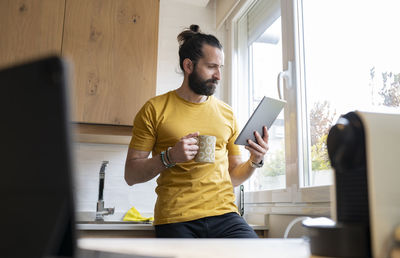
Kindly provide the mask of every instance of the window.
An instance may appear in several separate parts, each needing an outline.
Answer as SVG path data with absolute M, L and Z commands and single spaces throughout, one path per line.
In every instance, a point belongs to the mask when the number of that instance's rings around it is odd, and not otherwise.
M 400 94 L 400 37 L 397 32 L 396 24 L 400 24 L 400 17 L 396 14 L 400 7 L 400 2 L 395 0 L 373 1 L 354 0 L 350 1 L 340 0 L 321 1 L 317 0 L 303 0 L 301 4 L 303 17 L 303 61 L 302 65 L 304 74 L 305 101 L 309 131 L 308 143 L 305 147 L 308 154 L 309 164 L 305 164 L 304 185 L 309 186 L 331 184 L 331 172 L 326 146 L 326 139 L 329 129 L 336 121 L 339 116 L 358 109 L 376 110 L 380 106 L 399 106 Z
M 239 39 L 239 43 L 242 47 L 243 56 L 240 59 L 248 65 L 243 68 L 247 70 L 247 76 L 243 76 L 244 85 L 248 85 L 247 90 L 246 98 L 240 100 L 242 107 L 244 103 L 248 107 L 242 110 L 239 114 L 238 118 L 240 127 L 243 127 L 245 123 L 260 102 L 264 96 L 279 98 L 276 83 L 276 76 L 282 69 L 282 54 L 281 23 L 279 1 L 259 1 L 252 6 L 246 14 L 242 16 L 238 23 L 239 29 L 243 37 Z M 256 170 L 254 174 L 245 184 L 246 191 L 254 191 L 278 189 L 285 188 L 286 184 L 285 169 L 285 152 L 284 115 L 282 111 L 273 126 L 269 130 L 269 153 L 266 158 L 264 167 Z M 243 151 L 244 158 L 248 160 L 248 151 Z
M 398 0 L 369 1 L 355 0 L 248 0 L 231 17 L 231 30 L 233 42 L 232 59 L 232 105 L 237 115 L 240 126 L 244 124 L 262 96 L 266 95 L 277 98 L 277 77 L 279 72 L 288 70 L 292 83 L 284 82 L 283 96 L 287 103 L 284 111 L 271 129 L 271 149 L 267 155 L 265 168 L 258 170 L 245 186 L 247 193 L 246 203 L 290 203 L 294 205 L 302 203 L 329 203 L 329 189 L 333 175 L 327 155 L 326 138 L 330 128 L 342 114 L 359 109 L 376 109 L 382 106 L 400 107 L 400 52 L 398 48 L 400 41 L 396 27 L 400 22 L 400 18 L 396 13 L 400 6 Z M 272 165 L 276 167 L 277 174 L 269 172 Z M 273 165 L 275 160 L 281 166 Z

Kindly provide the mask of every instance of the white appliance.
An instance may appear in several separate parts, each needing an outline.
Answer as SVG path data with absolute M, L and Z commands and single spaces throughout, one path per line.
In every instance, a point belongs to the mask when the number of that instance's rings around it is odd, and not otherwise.
M 368 191 L 370 219 L 371 245 L 373 257 L 384 257 L 387 253 L 392 241 L 395 228 L 400 224 L 400 113 L 384 113 L 362 112 L 355 112 L 361 118 L 365 131 L 365 138 L 367 162 Z
M 316 219 L 303 220 L 303 224 L 308 230 L 308 235 L 310 239 L 311 252 L 316 255 L 343 257 L 347 256 L 362 257 L 388 257 L 393 241 L 393 234 L 396 227 L 400 225 L 400 110 L 377 112 L 358 111 L 344 114 L 330 130 L 328 138 L 328 151 L 330 160 L 335 172 L 335 183 L 334 187 L 332 216 L 334 223 L 316 223 Z

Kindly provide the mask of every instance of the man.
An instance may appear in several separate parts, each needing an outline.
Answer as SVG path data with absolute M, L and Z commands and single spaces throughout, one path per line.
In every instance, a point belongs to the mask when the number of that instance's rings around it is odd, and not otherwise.
M 134 121 L 132 138 L 127 156 L 125 170 L 125 180 L 130 185 L 145 182 L 158 175 L 156 192 L 158 196 L 155 207 L 154 222 L 157 237 L 169 237 L 256 238 L 257 236 L 238 213 L 234 200 L 233 186 L 239 185 L 251 176 L 256 167 L 262 167 L 263 158 L 268 149 L 268 128 L 264 128 L 263 136 L 256 134 L 257 143 L 250 140 L 247 149 L 250 153 L 250 160 L 241 162 L 240 150 L 234 142 L 238 134 L 237 124 L 231 108 L 223 102 L 216 99 L 213 94 L 221 77 L 221 68 L 225 62 L 221 44 L 214 36 L 201 33 L 197 25 L 193 25 L 188 29 L 178 35 L 180 64 L 184 77 L 182 84 L 178 89 L 150 99 L 137 114 Z M 199 134 L 216 136 L 215 163 L 196 163 L 194 158 L 198 151 L 197 138 Z M 152 150 L 152 159 L 148 157 Z

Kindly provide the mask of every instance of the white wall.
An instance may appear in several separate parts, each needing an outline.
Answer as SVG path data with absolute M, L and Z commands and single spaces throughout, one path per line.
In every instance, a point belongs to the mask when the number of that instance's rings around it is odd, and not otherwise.
M 178 53 L 179 47 L 177 39 L 177 35 L 192 24 L 196 24 L 200 26 L 200 30 L 205 33 L 215 35 L 224 45 L 224 35 L 216 31 L 216 6 L 215 1 L 210 1 L 206 7 L 203 7 L 192 4 L 187 4 L 191 1 L 182 2 L 181 0 L 160 0 L 160 10 L 158 46 L 158 54 L 157 87 L 156 94 L 159 95 L 177 88 L 181 85 L 183 79 L 183 75 L 179 66 L 179 58 Z M 223 99 L 221 94 L 224 81 L 222 80 L 220 83 L 215 95 L 219 98 Z
M 115 212 L 124 213 L 134 206 L 142 213 L 152 213 L 156 197 L 154 191 L 156 184 L 154 179 L 146 183 L 129 186 L 124 182 L 124 169 L 125 159 L 128 147 L 127 145 L 95 144 L 75 143 L 76 166 L 77 164 L 75 179 L 77 211 L 95 211 L 98 197 L 99 181 L 99 173 L 102 161 L 106 160 L 110 162 L 106 168 L 105 175 L 104 200 L 106 208 L 115 207 Z
M 135 206 L 140 213 L 152 213 L 156 197 L 154 190 L 157 184 L 154 179 L 148 182 L 130 187 L 124 182 L 124 163 L 128 146 L 122 145 L 88 144 L 78 143 L 75 146 L 77 159 L 76 188 L 77 211 L 95 211 L 98 195 L 99 173 L 100 167 L 103 160 L 107 160 L 110 162 L 106 170 L 104 195 L 105 207 L 115 207 L 116 212 L 126 212 L 130 207 Z M 203 32 L 216 35 L 222 42 L 224 37 L 216 33 L 215 18 L 215 1 L 210 1 L 206 7 L 186 3 L 181 0 L 160 0 L 159 36 L 158 49 L 158 60 L 157 83 L 156 94 L 159 95 L 179 87 L 183 79 L 179 66 L 178 48 L 177 35 L 184 29 L 188 27 L 192 24 L 197 24 Z M 217 98 L 222 89 L 218 89 L 216 94 Z

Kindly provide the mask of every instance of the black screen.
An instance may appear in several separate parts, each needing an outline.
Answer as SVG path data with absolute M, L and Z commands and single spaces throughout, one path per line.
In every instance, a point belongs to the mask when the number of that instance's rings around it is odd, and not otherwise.
M 39 257 L 57 255 L 72 256 L 75 244 L 74 231 L 73 204 L 71 186 L 72 164 L 68 109 L 67 69 L 65 64 L 59 57 L 50 57 L 6 69 L 0 71 L 0 81 L 1 99 L 0 103 L 1 121 L 0 132 L 1 137 L 0 192 L 0 198 L 3 211 L 0 214 L 2 240 L 0 246 L 0 253 L 2 257 Z

